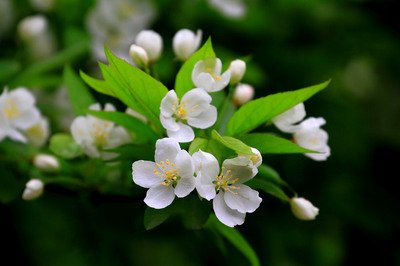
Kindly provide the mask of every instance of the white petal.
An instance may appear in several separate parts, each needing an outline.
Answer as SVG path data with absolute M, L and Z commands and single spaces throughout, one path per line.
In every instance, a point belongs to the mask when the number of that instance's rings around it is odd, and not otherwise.
M 28 90 L 25 88 L 21 87 L 9 92 L 8 96 L 13 100 L 13 101 L 17 106 L 18 110 L 23 111 L 27 110 L 33 107 L 35 103 L 35 99 L 32 93 Z
M 216 122 L 217 116 L 217 108 L 211 105 L 208 108 L 201 113 L 195 117 L 188 117 L 188 124 L 191 126 L 202 129 L 208 128 L 212 126 Z
M 215 185 L 212 183 L 213 179 L 212 179 L 206 174 L 202 172 L 200 172 L 197 176 L 195 180 L 196 182 L 196 189 L 199 195 L 203 198 L 210 200 L 214 198 L 215 198 L 216 194 Z
M 234 179 L 239 178 L 238 182 L 243 183 L 253 178 L 256 173 L 253 170 L 253 165 L 251 161 L 247 158 L 243 156 L 239 156 L 232 159 L 226 159 L 223 163 L 222 165 L 225 172 L 229 170 L 230 170 L 232 174 Z
M 155 162 L 159 162 L 167 160 L 173 161 L 181 149 L 178 142 L 174 139 L 170 138 L 165 138 L 157 140 L 156 145 L 155 158 Z
M 210 61 L 206 60 L 206 63 L 211 64 L 213 64 L 212 71 L 214 74 L 219 75 L 221 74 L 222 67 L 222 63 L 220 59 L 218 58 L 214 58 L 216 59 L 211 59 Z
M 298 125 L 294 125 L 304 119 L 306 115 L 306 113 L 305 108 L 303 103 L 299 103 L 301 104 L 298 104 L 292 108 L 277 116 L 272 120 L 276 127 L 283 132 L 290 133 L 292 133 L 296 131 L 298 127 Z
M 228 85 L 230 81 L 231 73 L 229 70 L 226 70 L 222 75 L 220 80 L 216 81 L 212 87 L 209 92 L 215 92 L 219 91 L 223 89 Z
M 90 142 L 92 141 L 90 136 L 87 119 L 85 117 L 81 116 L 76 118 L 75 118 L 71 125 L 71 134 L 77 144 L 81 145 L 84 142 Z
M 195 186 L 195 180 L 194 176 L 190 177 L 181 178 L 178 182 L 175 188 L 175 195 L 180 198 L 187 196 L 188 194 L 194 190 Z
M 204 62 L 203 60 L 199 60 L 194 66 L 193 68 L 192 75 L 192 81 L 196 84 L 195 80 L 198 76 L 199 74 L 204 72 L 206 71 L 206 67 Z
M 164 97 L 161 102 L 160 106 L 160 110 L 162 115 L 168 117 L 172 116 L 177 106 L 179 101 L 175 91 L 174 90 L 170 90 Z
M 140 186 L 145 188 L 149 188 L 158 185 L 162 183 L 163 179 L 155 174 L 153 170 L 157 170 L 157 166 L 154 162 L 141 160 L 139 161 L 135 161 L 132 165 L 132 175 L 134 183 Z
M 194 83 L 196 87 L 201 88 L 207 91 L 208 92 L 212 90 L 212 87 L 214 83 L 214 80 L 210 73 L 203 72 L 201 74 L 200 72 L 197 76 L 193 77 L 193 83 Z
M 91 110 L 97 111 L 101 111 L 101 105 L 98 103 L 96 103 L 89 106 L 90 111 Z
M 198 150 L 200 151 L 194 153 L 192 156 L 193 161 L 195 166 L 195 170 L 197 174 L 201 172 L 211 180 L 211 183 L 214 179 L 219 173 L 219 165 L 217 160 L 212 154 Z
M 186 150 L 180 150 L 177 155 L 174 159 L 176 166 L 179 170 L 179 176 L 181 176 L 183 178 L 190 178 L 194 176 L 194 165 L 192 159 L 192 158 Z
M 224 199 L 223 193 L 219 192 L 216 196 L 213 201 L 213 208 L 217 218 L 224 224 L 230 227 L 234 227 L 236 225 L 240 225 L 244 223 L 245 216 L 246 214 L 245 213 L 241 213 L 228 207 L 225 202 Z
M 17 117 L 13 118 L 15 119 L 10 120 L 10 123 L 17 128 L 25 130 L 29 128 L 40 121 L 41 117 L 39 110 L 35 108 L 30 109 L 23 112 Z
M 196 88 L 189 91 L 183 95 L 181 102 L 185 107 L 186 111 L 187 109 L 188 116 L 195 116 L 204 111 L 204 108 L 207 108 L 210 104 L 212 100 L 211 96 L 205 91 L 201 88 Z
M 174 189 L 172 186 L 168 186 L 158 185 L 159 186 L 152 187 L 148 190 L 145 198 L 144 201 L 148 206 L 157 209 L 161 209 L 166 207 L 170 205 L 173 201 L 175 197 Z
M 180 127 L 178 131 L 167 130 L 167 134 L 169 137 L 174 139 L 179 142 L 191 142 L 194 138 L 194 132 L 192 128 L 191 127 L 180 122 L 178 123 Z
M 10 128 L 7 133 L 8 137 L 15 141 L 22 142 L 22 143 L 26 143 L 27 141 L 26 137 L 21 133 L 17 130 L 13 128 Z
M 226 191 L 224 194 L 224 199 L 229 208 L 236 210 L 242 213 L 253 212 L 258 208 L 262 200 L 259 196 L 258 192 L 245 185 L 240 184 L 235 186 L 239 188 L 231 191 L 233 192 Z
M 176 121 L 172 116 L 163 116 L 161 113 L 160 115 L 160 121 L 164 128 L 168 130 L 176 131 L 179 130 L 180 126 L 179 125 Z
M 319 150 L 317 150 L 321 153 L 309 153 L 303 154 L 306 156 L 316 161 L 325 161 L 329 157 L 331 152 L 330 153 L 330 148 L 327 144 L 326 146 Z

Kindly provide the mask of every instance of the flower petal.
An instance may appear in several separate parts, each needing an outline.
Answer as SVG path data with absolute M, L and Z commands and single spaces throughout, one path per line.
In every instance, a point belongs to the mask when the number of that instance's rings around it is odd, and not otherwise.
M 152 187 L 148 190 L 145 198 L 144 201 L 148 206 L 157 209 L 161 209 L 166 207 L 170 205 L 173 201 L 175 197 L 174 189 L 172 186 L 168 186 L 158 185 L 159 186 Z
M 215 92 L 219 91 L 223 89 L 229 84 L 231 76 L 231 74 L 230 70 L 226 70 L 222 75 L 220 80 L 216 81 L 215 82 L 211 89 L 210 88 L 209 92 Z
M 224 194 L 224 199 L 229 208 L 236 210 L 242 213 L 253 212 L 258 208 L 262 200 L 259 196 L 258 192 L 243 184 L 237 185 L 238 189 L 231 192 L 227 191 Z
M 176 131 L 179 130 L 180 127 L 179 126 L 175 119 L 171 116 L 165 116 L 161 114 L 160 115 L 160 121 L 164 128 L 168 130 Z
M 196 88 L 189 91 L 183 95 L 181 102 L 185 107 L 187 111 L 187 116 L 190 117 L 194 117 L 196 116 L 205 110 L 210 104 L 212 100 L 211 96 L 203 89 L 201 88 Z
M 35 124 L 39 122 L 40 122 L 41 116 L 40 111 L 36 108 L 32 108 L 23 112 L 17 117 L 16 117 L 9 121 L 12 125 L 19 129 L 25 130 L 31 127 Z
M 216 194 L 215 186 L 212 182 L 212 179 L 209 178 L 211 177 L 207 175 L 202 172 L 200 172 L 195 179 L 196 183 L 196 189 L 199 195 L 203 198 L 210 200 L 214 198 L 215 198 Z
M 192 159 L 192 158 L 186 150 L 180 150 L 177 155 L 174 159 L 176 166 L 179 170 L 179 173 L 180 177 L 185 178 L 189 178 L 194 177 L 194 165 Z
M 149 188 L 158 185 L 163 181 L 161 177 L 157 176 L 154 172 L 157 168 L 156 164 L 154 162 L 141 160 L 139 161 L 135 161 L 132 165 L 132 176 L 134 183 L 140 186 L 145 188 Z
M 233 176 L 233 178 L 239 178 L 238 183 L 243 183 L 249 180 L 254 177 L 257 172 L 253 171 L 254 168 L 252 162 L 247 158 L 243 156 L 239 156 L 232 159 L 227 159 L 223 162 L 222 167 L 223 165 L 224 172 L 226 172 L 230 170 Z
M 207 91 L 208 92 L 211 90 L 214 83 L 214 80 L 210 73 L 203 72 L 201 73 L 200 73 L 196 76 L 193 79 L 193 83 L 194 83 L 196 87 L 201 88 Z
M 159 162 L 164 161 L 167 159 L 171 161 L 173 161 L 181 149 L 178 142 L 175 139 L 171 138 L 165 138 L 157 140 L 156 145 L 155 158 L 155 162 Z
M 175 188 L 175 195 L 180 198 L 187 196 L 191 192 L 194 190 L 195 186 L 195 180 L 194 176 L 190 176 L 192 177 L 181 177 L 181 178 L 178 182 Z
M 202 129 L 208 128 L 212 126 L 216 121 L 217 117 L 217 110 L 215 106 L 210 105 L 208 108 L 201 113 L 195 117 L 188 117 L 188 124 L 191 126 Z
M 212 154 L 198 150 L 200 151 L 194 153 L 192 156 L 193 161 L 195 166 L 195 171 L 198 175 L 201 172 L 204 176 L 209 178 L 211 183 L 213 181 L 215 177 L 219 174 L 219 165 L 217 160 Z
M 180 122 L 178 123 L 180 127 L 178 131 L 167 130 L 167 134 L 169 137 L 174 139 L 179 142 L 189 142 L 193 140 L 195 135 L 193 130 L 191 127 Z
M 160 106 L 160 110 L 162 115 L 167 117 L 172 116 L 179 101 L 175 91 L 174 90 L 170 90 L 164 97 L 161 102 Z
M 225 202 L 224 199 L 223 193 L 218 193 L 214 199 L 213 202 L 213 208 L 217 218 L 224 224 L 230 227 L 234 227 L 236 225 L 240 225 L 244 223 L 245 216 L 246 214 L 245 213 L 241 213 L 228 207 Z

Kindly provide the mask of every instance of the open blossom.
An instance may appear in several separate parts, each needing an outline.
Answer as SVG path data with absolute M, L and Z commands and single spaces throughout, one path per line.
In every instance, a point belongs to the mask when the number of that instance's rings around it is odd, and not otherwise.
M 199 47 L 201 42 L 202 36 L 202 31 L 198 29 L 196 34 L 192 31 L 188 29 L 181 29 L 174 35 L 173 40 L 173 48 L 174 52 L 179 59 L 183 61 L 187 60 Z
M 205 91 L 199 88 L 195 88 L 185 93 L 180 101 L 174 90 L 169 91 L 163 99 L 162 99 L 160 107 L 161 112 L 160 115 L 160 119 L 163 126 L 167 131 L 168 136 L 175 139 L 179 142 L 191 142 L 194 138 L 194 132 L 192 127 L 203 129 L 210 127 L 216 122 L 217 116 L 217 109 L 210 104 L 212 99 Z
M 110 159 L 115 158 L 116 154 L 104 151 L 101 150 L 106 149 L 111 149 L 130 142 L 131 139 L 127 131 L 122 126 L 117 126 L 112 122 L 100 119 L 90 115 L 85 116 L 79 116 L 72 122 L 71 129 L 71 133 L 76 143 L 81 146 L 83 150 L 88 156 L 97 158 L 100 157 L 104 159 Z M 104 111 L 115 111 L 115 106 L 106 103 Z M 100 111 L 101 109 L 100 104 L 94 104 L 89 107 L 90 110 Z
M 319 211 L 319 209 L 314 206 L 311 202 L 303 198 L 293 197 L 295 198 L 290 199 L 289 202 L 293 213 L 298 219 L 305 220 L 314 220 L 317 215 L 318 215 Z
M 48 118 L 41 117 L 38 122 L 33 125 L 27 129 L 26 128 L 25 135 L 29 143 L 33 144 L 34 146 L 41 147 L 45 144 L 48 139 L 50 134 L 49 123 L 47 119 Z
M 210 59 L 199 60 L 195 65 L 192 72 L 192 80 L 196 87 L 202 88 L 208 92 L 216 92 L 221 90 L 225 88 L 229 83 L 231 76 L 230 70 L 226 70 L 225 72 L 221 74 L 222 68 L 222 61 L 218 58 L 208 58 Z
M 304 155 L 317 161 L 322 161 L 327 159 L 330 155 L 330 148 L 327 143 L 328 141 L 328 135 L 326 131 L 320 128 L 320 127 L 326 123 L 325 119 L 321 118 L 316 118 L 310 117 L 300 123 L 296 131 L 293 136 L 294 140 L 299 146 L 315 151 L 320 153 L 307 153 Z
M 216 215 L 219 220 L 226 225 L 231 227 L 243 224 L 246 214 L 254 212 L 259 206 L 262 200 L 259 196 L 258 192 L 243 184 L 255 176 L 254 165 L 248 158 L 241 156 L 231 159 L 227 159 L 223 162 L 221 171 L 216 158 L 212 154 L 201 151 L 197 151 L 192 157 L 195 164 L 197 177 L 196 178 L 196 188 L 200 196 L 208 200 L 213 200 L 213 208 Z
M 32 93 L 25 88 L 20 87 L 9 92 L 6 88 L 0 96 L 0 140 L 3 138 L 8 137 L 16 141 L 23 142 L 27 142 L 27 138 L 24 136 L 23 132 L 38 123 L 41 118 L 41 114 L 35 105 L 35 99 Z
M 296 131 L 299 127 L 300 126 L 296 124 L 304 119 L 306 115 L 305 108 L 303 103 L 300 103 L 295 106 L 281 114 L 272 119 L 272 121 L 277 128 L 283 132 L 288 133 L 292 133 Z
M 141 160 L 137 161 L 132 164 L 132 171 L 133 181 L 138 185 L 145 188 L 149 188 L 146 195 L 144 202 L 150 207 L 157 209 L 165 208 L 171 204 L 176 196 L 180 198 L 187 196 L 195 188 L 194 167 L 191 157 L 186 150 L 181 150 L 179 144 L 176 140 L 169 138 L 165 138 L 156 141 L 155 162 Z

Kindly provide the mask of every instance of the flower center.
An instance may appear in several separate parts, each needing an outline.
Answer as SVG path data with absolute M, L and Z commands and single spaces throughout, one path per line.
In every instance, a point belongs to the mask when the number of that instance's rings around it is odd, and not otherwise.
M 20 115 L 20 111 L 16 103 L 13 99 L 6 99 L 5 101 L 5 105 L 3 111 L 6 118 L 11 119 L 18 117 Z
M 230 170 L 225 171 L 225 168 L 223 167 L 220 175 L 216 176 L 214 181 L 213 182 L 217 191 L 218 191 L 221 189 L 222 189 L 226 192 L 228 191 L 234 193 L 236 193 L 232 190 L 238 190 L 241 188 L 233 185 L 240 179 L 238 178 L 234 178 Z
M 210 67 L 207 67 L 206 69 L 207 73 L 208 73 L 212 76 L 215 81 L 218 81 L 222 79 L 220 75 L 215 74 Z
M 186 117 L 188 113 L 187 109 L 186 108 L 186 104 L 185 102 L 181 102 L 179 105 L 177 101 L 173 106 L 174 110 L 175 110 L 174 113 L 175 118 L 179 121 L 179 120 L 183 120 L 187 119 Z
M 108 142 L 108 138 L 109 134 L 108 130 L 106 130 L 107 126 L 107 124 L 103 124 L 99 125 L 100 124 L 94 124 L 93 127 L 92 136 L 94 140 L 94 144 L 99 147 L 101 147 L 105 146 Z
M 179 170 L 173 162 L 170 162 L 167 158 L 165 161 L 161 161 L 158 163 L 156 163 L 157 168 L 153 171 L 155 175 L 156 175 L 162 178 L 163 180 L 160 185 L 167 186 L 172 185 L 174 188 L 180 178 L 179 174 Z

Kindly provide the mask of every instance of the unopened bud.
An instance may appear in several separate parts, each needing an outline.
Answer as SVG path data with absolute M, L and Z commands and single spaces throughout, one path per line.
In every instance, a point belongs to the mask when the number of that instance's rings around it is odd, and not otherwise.
M 241 81 L 245 73 L 246 69 L 246 64 L 243 60 L 237 59 L 230 63 L 229 69 L 231 72 L 231 76 L 230 83 L 232 84 L 236 84 Z
M 131 57 L 135 64 L 139 66 L 140 67 L 144 67 L 148 65 L 149 59 L 146 50 L 139 46 L 134 44 L 133 43 L 130 47 L 129 52 L 130 57 Z
M 319 211 L 319 209 L 314 206 L 311 202 L 303 198 L 299 198 L 295 197 L 289 200 L 289 201 L 291 208 L 292 211 L 295 217 L 302 220 L 314 220 L 317 215 L 318 215 Z
M 198 30 L 196 34 L 192 31 L 187 29 L 182 29 L 177 32 L 173 38 L 173 48 L 174 52 L 179 59 L 183 61 L 187 60 L 195 51 L 199 48 L 202 37 L 202 31 Z
M 23 192 L 22 198 L 25 200 L 32 200 L 37 198 L 41 196 L 43 192 L 44 188 L 44 185 L 42 181 L 38 179 L 30 179 L 26 184 L 25 190 Z
M 163 48 L 163 42 L 162 38 L 157 32 L 150 30 L 141 30 L 143 31 L 139 32 L 136 38 L 136 45 L 137 45 L 143 48 L 147 53 L 149 60 L 153 62 L 157 60 L 160 56 Z
M 21 38 L 25 41 L 31 41 L 38 37 L 39 37 L 44 34 L 48 31 L 48 22 L 46 18 L 44 16 L 40 15 L 36 15 L 34 16 L 26 17 L 19 23 L 18 27 L 18 31 L 20 35 Z
M 39 154 L 35 156 L 33 160 L 33 164 L 39 169 L 45 171 L 55 171 L 59 169 L 60 167 L 59 160 L 58 162 L 57 158 L 51 155 L 43 154 Z
M 234 103 L 236 106 L 240 106 L 249 101 L 252 99 L 253 99 L 254 93 L 254 89 L 251 85 L 247 84 L 238 84 L 235 89 L 234 91 L 233 98 Z

